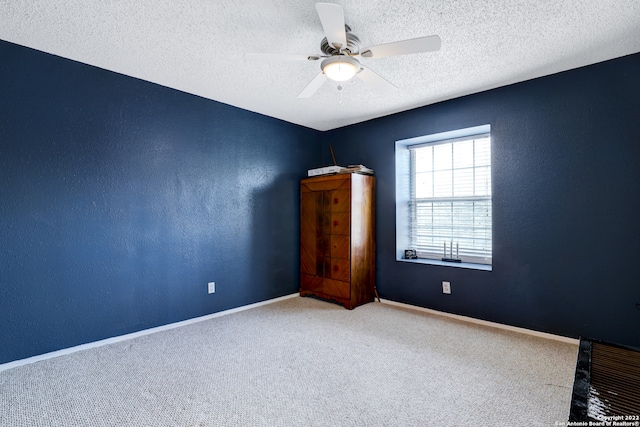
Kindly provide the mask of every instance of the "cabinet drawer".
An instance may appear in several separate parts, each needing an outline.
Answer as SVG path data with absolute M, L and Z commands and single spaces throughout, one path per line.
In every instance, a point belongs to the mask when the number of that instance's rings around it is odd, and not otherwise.
M 324 220 L 324 231 L 323 229 L 325 235 L 346 235 L 350 234 L 350 212 L 333 212 L 329 215 L 330 214 L 325 215 Z
M 350 259 L 331 258 L 327 258 L 325 261 L 325 276 L 332 279 L 337 280 L 348 282 L 350 281 Z
M 303 274 L 301 276 L 301 290 L 319 293 L 329 297 L 346 298 L 350 298 L 350 283 L 342 281 Z
M 343 235 L 336 234 L 332 235 L 324 236 L 324 257 L 350 259 L 350 235 Z
M 351 176 L 347 175 L 334 175 L 332 176 L 322 176 L 303 179 L 301 182 L 303 191 L 310 191 L 314 192 L 323 191 L 331 191 L 339 189 L 345 189 L 347 190 L 351 188 Z
M 330 206 L 332 212 L 350 212 L 350 190 L 335 190 L 330 193 Z

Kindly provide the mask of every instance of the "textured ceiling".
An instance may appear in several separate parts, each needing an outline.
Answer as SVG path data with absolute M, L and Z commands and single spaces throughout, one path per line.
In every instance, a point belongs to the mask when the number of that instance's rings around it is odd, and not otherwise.
M 319 62 L 260 62 L 245 60 L 244 53 L 267 53 L 318 54 L 323 31 L 312 0 L 41 0 L 1 0 L 0 5 L 0 39 L 26 46 L 316 129 L 326 130 L 465 95 L 622 56 L 640 51 L 640 0 L 354 0 L 334 1 L 344 7 L 346 22 L 360 39 L 363 47 L 423 36 L 440 35 L 443 47 L 437 52 L 376 59 L 362 59 L 363 63 L 399 88 L 392 96 L 380 94 L 357 78 L 347 82 L 341 92 L 330 80 L 310 99 L 298 99 L 297 95 L 320 71 Z

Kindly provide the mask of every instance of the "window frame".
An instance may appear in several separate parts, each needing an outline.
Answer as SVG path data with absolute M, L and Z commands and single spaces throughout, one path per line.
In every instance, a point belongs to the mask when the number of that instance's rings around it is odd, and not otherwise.
M 410 259 L 405 259 L 404 251 L 411 248 L 410 221 L 411 177 L 411 147 L 434 144 L 459 139 L 464 139 L 478 135 L 491 134 L 491 126 L 488 124 L 434 134 L 395 141 L 396 181 L 396 261 L 457 267 L 491 271 L 493 259 L 490 264 L 485 264 L 470 262 L 451 262 L 428 258 Z

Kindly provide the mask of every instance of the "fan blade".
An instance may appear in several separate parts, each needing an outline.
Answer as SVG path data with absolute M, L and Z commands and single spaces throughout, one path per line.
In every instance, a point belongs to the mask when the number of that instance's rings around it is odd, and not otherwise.
M 380 45 L 371 47 L 362 52 L 361 56 L 368 58 L 368 57 L 379 58 L 390 56 L 402 55 L 416 53 L 435 51 L 439 50 L 441 46 L 441 40 L 439 36 L 429 36 L 418 38 L 395 42 Z
M 395 94 L 398 88 L 394 85 L 367 67 L 361 66 L 361 70 L 356 76 L 363 81 L 373 87 L 377 90 L 386 95 L 390 95 Z
M 243 55 L 246 60 L 265 61 L 304 61 L 309 60 L 311 61 L 320 59 L 320 56 L 314 55 L 288 54 L 266 54 L 252 53 L 248 53 Z
M 330 3 L 317 3 L 316 8 L 324 30 L 328 43 L 332 46 L 338 49 L 342 49 L 347 47 L 344 16 L 343 8 L 339 5 Z
M 300 93 L 296 98 L 310 98 L 323 84 L 327 79 L 326 75 L 321 71 Z

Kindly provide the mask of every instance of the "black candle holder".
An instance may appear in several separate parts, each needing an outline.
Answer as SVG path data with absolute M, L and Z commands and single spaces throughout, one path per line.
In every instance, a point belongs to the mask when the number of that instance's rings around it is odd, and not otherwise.
M 458 256 L 458 244 L 456 241 L 456 256 L 454 259 L 453 254 L 453 241 L 451 241 L 450 254 L 449 258 L 448 256 L 447 258 L 447 249 L 446 240 L 444 243 L 444 249 L 443 258 L 441 258 L 442 261 L 447 262 L 451 262 L 460 263 L 462 262 L 460 258 Z

